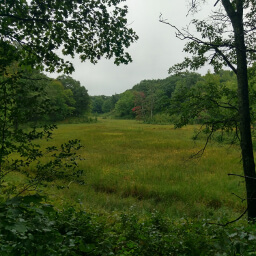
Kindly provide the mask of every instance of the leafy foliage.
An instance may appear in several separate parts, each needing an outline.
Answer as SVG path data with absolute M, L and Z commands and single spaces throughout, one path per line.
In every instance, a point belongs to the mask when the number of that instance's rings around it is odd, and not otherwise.
M 119 99 L 120 98 L 120 94 L 114 94 L 116 95 L 108 96 L 103 95 L 99 96 L 90 96 L 91 104 L 91 109 L 92 113 L 102 114 L 103 113 L 108 113 L 113 111 L 115 107 L 115 105 Z
M 46 85 L 45 90 L 46 96 L 48 100 L 49 109 L 48 109 L 47 113 L 44 114 L 44 119 L 54 122 L 63 120 L 73 115 L 73 113 L 75 110 L 75 101 L 73 96 L 73 92 L 69 89 L 65 89 L 61 82 L 57 81 L 58 80 L 53 80 L 52 82 Z
M 43 150 L 36 144 L 26 145 L 26 147 L 31 146 L 33 151 L 23 155 L 19 159 L 8 157 L 1 171 L 0 190 L 1 194 L 6 198 L 11 198 L 22 194 L 33 193 L 36 191 L 41 191 L 42 187 L 47 187 L 50 183 L 52 187 L 57 180 L 61 181 L 61 186 L 57 181 L 56 186 L 61 189 L 69 186 L 69 184 L 75 182 L 75 183 L 84 184 L 83 170 L 79 169 L 79 161 L 82 160 L 78 154 L 77 156 L 77 151 L 82 147 L 79 140 L 71 140 L 65 143 L 64 143 L 58 148 L 54 146 L 50 146 Z M 19 172 L 25 178 L 14 182 L 8 180 L 8 176 L 11 172 L 14 175 Z M 47 156 L 47 161 L 43 161 L 41 160 Z
M 42 68 L 44 63 L 48 72 L 58 71 L 71 72 L 75 69 L 71 63 L 58 56 L 55 50 L 61 48 L 64 55 L 69 55 L 73 57 L 75 53 L 79 54 L 82 61 L 88 60 L 95 64 L 103 54 L 106 58 L 115 57 L 115 64 L 126 63 L 131 62 L 131 57 L 124 49 L 138 38 L 132 29 L 126 26 L 127 22 L 126 15 L 128 10 L 126 6 L 122 7 L 117 6 L 122 0 L 92 1 L 59 1 L 55 0 L 49 1 L 34 0 L 30 1 L 16 1 L 8 0 L 0 3 L 0 49 L 7 48 L 8 56 L 4 66 L 8 65 L 14 60 L 17 52 L 15 48 L 13 53 L 11 53 L 12 44 L 19 45 L 22 50 L 20 60 L 22 64 L 34 66 L 36 65 Z M 110 13 L 109 7 L 113 7 Z
M 90 99 L 87 90 L 86 91 L 85 87 L 81 86 L 80 82 L 73 79 L 72 77 L 63 75 L 57 78 L 58 81 L 60 81 L 66 90 L 70 90 L 72 92 L 73 100 L 75 102 L 69 102 L 69 105 L 74 107 L 74 109 L 72 115 L 77 116 L 82 116 L 87 112 L 89 111 L 90 101 Z
M 118 101 L 115 105 L 115 115 L 118 117 L 126 118 L 130 118 L 134 117 L 134 115 L 132 111 L 132 109 L 134 106 L 134 94 L 130 90 L 126 90 L 128 91 L 124 92 Z
M 190 87 L 185 84 L 179 84 L 176 88 L 172 98 L 172 106 L 171 113 L 174 114 L 179 115 L 179 121 L 175 123 L 178 128 L 192 122 L 196 118 L 198 123 L 201 123 L 211 128 L 215 131 L 221 129 L 231 130 L 235 127 L 237 127 L 238 117 L 237 118 L 238 112 L 237 107 L 235 85 L 236 87 L 236 81 L 229 76 L 226 81 L 221 75 L 209 73 L 203 77 L 195 84 Z M 230 74 L 227 70 L 225 73 Z
M 45 198 L 37 195 L 23 197 L 18 197 L 0 204 L 0 252 L 2 256 L 23 255 L 95 255 L 141 255 L 139 256 L 171 255 L 253 255 L 256 249 L 255 244 L 256 235 L 254 226 L 242 226 L 244 225 L 223 227 L 217 225 L 207 224 L 207 220 L 201 222 L 182 219 L 178 221 L 173 221 L 167 218 L 162 217 L 160 213 L 154 212 L 148 216 L 143 218 L 133 213 L 110 216 L 76 211 L 71 207 L 61 211 L 57 211 L 50 205 L 46 203 Z
M 170 76 L 165 79 L 151 80 L 144 80 L 137 84 L 130 90 L 118 95 L 112 95 L 111 97 L 101 96 L 95 96 L 91 97 L 92 101 L 92 112 L 105 113 L 114 109 L 116 117 L 128 118 L 132 118 L 134 117 L 139 120 L 149 123 L 171 123 L 170 117 L 168 113 L 172 107 L 171 104 L 171 99 L 176 87 L 180 84 L 186 83 L 188 87 L 193 85 L 199 80 L 201 76 L 199 74 L 187 72 L 179 76 L 174 75 Z M 103 109 L 104 103 L 106 108 Z M 157 114 L 157 118 L 153 117 Z M 106 107 L 108 104 L 110 107 Z

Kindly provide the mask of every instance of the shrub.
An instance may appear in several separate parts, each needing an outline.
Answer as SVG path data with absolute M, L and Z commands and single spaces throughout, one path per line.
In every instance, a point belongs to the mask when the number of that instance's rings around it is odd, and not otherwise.
M 255 255 L 256 247 L 256 232 L 255 225 L 241 225 L 223 227 L 219 225 L 210 225 L 206 223 L 208 221 L 194 221 L 182 219 L 176 221 L 162 217 L 160 213 L 154 212 L 147 216 L 142 217 L 133 213 L 114 215 L 104 215 L 89 213 L 82 211 L 75 211 L 73 207 L 69 207 L 59 212 L 50 205 L 45 203 L 45 198 L 38 195 L 31 196 L 19 197 L 6 201 L 2 201 L 0 205 L 0 255 L 5 256 L 24 255 L 28 256 L 33 255 L 43 256 L 62 255 L 87 255 L 91 256 L 112 255 L 122 256 L 127 255 L 139 256 L 182 255 L 196 256 L 205 255 Z

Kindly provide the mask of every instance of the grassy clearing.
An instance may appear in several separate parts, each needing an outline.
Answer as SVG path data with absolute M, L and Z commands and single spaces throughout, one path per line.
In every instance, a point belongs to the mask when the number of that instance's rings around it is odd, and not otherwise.
M 171 126 L 147 125 L 135 121 L 102 119 L 96 124 L 62 124 L 54 134 L 54 139 L 50 144 L 60 144 L 66 140 L 79 138 L 84 146 L 80 153 L 84 160 L 80 162 L 80 167 L 85 170 L 85 178 L 86 185 L 82 186 L 73 183 L 69 189 L 60 190 L 50 189 L 51 197 L 59 204 L 67 202 L 80 203 L 88 210 L 103 212 L 122 211 L 128 210 L 143 213 L 151 212 L 155 209 L 165 214 L 176 217 L 186 216 L 194 218 L 199 217 L 214 217 L 220 215 L 235 216 L 242 212 L 245 206 L 232 192 L 242 197 L 244 193 L 244 185 L 238 177 L 228 177 L 227 173 L 236 173 L 241 174 L 242 170 L 240 159 L 240 153 L 238 148 L 221 145 L 216 143 L 209 146 L 203 156 L 199 159 L 190 160 L 190 156 L 202 148 L 204 144 L 204 140 L 193 142 L 191 138 L 196 126 L 190 126 L 180 129 L 175 129 Z

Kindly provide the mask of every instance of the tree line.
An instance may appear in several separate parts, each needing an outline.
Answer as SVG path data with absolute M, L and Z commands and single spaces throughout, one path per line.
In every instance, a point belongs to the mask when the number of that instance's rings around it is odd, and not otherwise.
M 90 111 L 90 98 L 85 87 L 80 84 L 80 82 L 67 75 L 63 75 L 59 76 L 55 79 L 50 78 L 37 70 L 33 70 L 28 68 L 25 68 L 21 77 L 18 78 L 12 83 L 0 88 L 1 96 L 0 102 L 9 109 L 8 113 L 12 115 L 16 128 L 22 124 L 26 124 L 29 122 L 40 122 L 44 121 L 49 122 L 56 122 L 64 120 L 71 117 L 81 117 Z M 9 67 L 7 72 L 0 77 L 0 82 L 3 83 L 12 77 L 14 73 L 20 72 L 18 65 L 14 63 Z
M 205 75 L 193 72 L 184 72 L 177 75 L 171 75 L 164 79 L 146 80 L 142 81 L 123 93 L 110 96 L 91 96 L 91 105 L 92 113 L 104 114 L 108 113 L 117 118 L 124 118 L 141 120 L 145 122 L 156 123 L 172 123 L 179 127 L 188 124 L 205 124 L 207 128 L 214 126 L 214 130 L 222 129 L 231 130 L 238 127 L 238 104 L 236 96 L 237 81 L 235 74 L 231 71 L 225 70 L 221 70 L 211 74 L 209 70 Z M 256 65 L 253 65 L 248 71 L 250 90 L 250 98 L 252 113 L 252 123 L 255 119 L 255 111 L 256 107 L 255 102 L 256 80 L 255 82 Z

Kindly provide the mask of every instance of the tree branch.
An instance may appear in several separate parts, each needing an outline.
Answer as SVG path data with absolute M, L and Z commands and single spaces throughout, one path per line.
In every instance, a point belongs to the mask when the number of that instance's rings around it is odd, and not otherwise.
M 216 6 L 220 0 L 217 0 L 217 1 L 214 5 L 215 8 Z
M 235 174 L 228 174 L 228 176 L 234 176 L 241 177 L 247 179 L 251 179 L 256 180 L 256 178 L 248 176 L 246 176 Z
M 200 150 L 195 154 L 190 156 L 190 159 L 197 158 L 201 157 L 203 154 L 211 138 L 213 133 L 214 133 L 214 128 L 212 125 L 212 129 L 210 133 L 207 137 L 206 142 L 203 148 Z
M 27 18 L 16 16 L 11 14 L 3 13 L 5 14 L 0 14 L 0 17 L 7 17 L 11 18 L 25 22 L 34 22 L 32 21 L 38 22 L 42 22 L 47 23 L 45 22 L 55 23 L 53 22 L 62 23 L 68 23 L 73 21 L 75 20 L 62 20 L 64 19 L 60 20 L 47 19 L 31 18 Z
M 243 202 L 247 199 L 243 198 L 242 198 L 234 193 L 231 194 L 235 196 L 240 199 L 241 199 L 241 202 Z
M 248 206 L 245 210 L 239 217 L 232 221 L 228 222 L 224 224 L 216 223 L 208 223 L 206 224 L 212 225 L 216 225 L 220 226 L 225 227 L 230 224 L 234 223 L 239 220 L 245 215 L 248 210 Z
M 202 41 L 202 40 L 193 36 L 187 31 L 183 32 L 174 25 L 173 25 L 162 18 L 162 14 L 160 14 L 159 21 L 162 23 L 170 26 L 176 30 L 176 37 L 180 39 L 181 40 L 190 40 L 199 44 L 207 46 L 212 49 L 215 50 L 216 53 L 222 57 L 224 61 L 231 69 L 235 74 L 237 74 L 237 70 L 232 64 L 229 60 L 227 56 L 218 48 L 223 47 L 227 47 L 230 49 L 234 48 L 234 46 L 226 43 L 216 44 L 209 42 Z M 186 33 L 188 34 L 185 34 Z
M 237 74 L 237 70 L 231 63 L 228 59 L 227 56 L 224 55 L 222 51 L 219 50 L 217 46 L 215 47 L 213 46 L 216 52 L 220 54 L 219 55 L 223 58 L 226 63 L 232 70 L 235 74 Z

